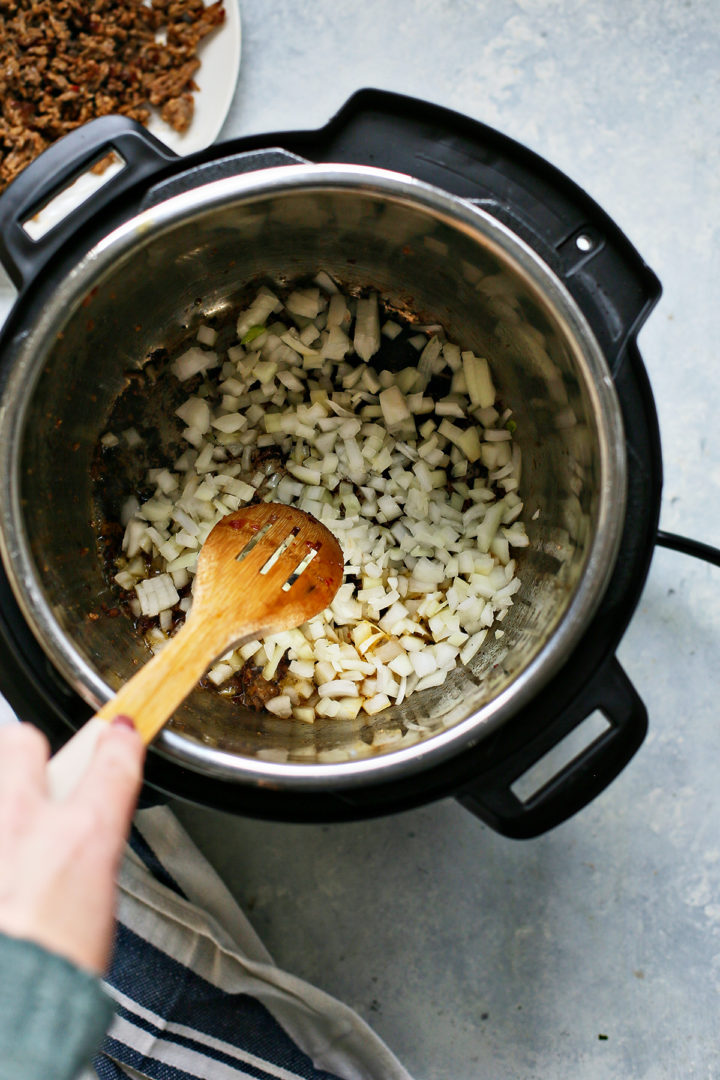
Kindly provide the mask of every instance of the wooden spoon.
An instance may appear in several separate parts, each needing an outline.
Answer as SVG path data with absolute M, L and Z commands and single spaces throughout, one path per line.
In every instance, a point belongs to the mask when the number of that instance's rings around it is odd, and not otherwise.
M 262 503 L 226 515 L 210 532 L 200 552 L 193 588 L 193 605 L 183 626 L 156 655 L 135 674 L 55 755 L 48 765 L 49 791 L 56 798 L 62 798 L 71 791 L 87 766 L 98 737 L 105 724 L 121 713 L 132 718 L 145 743 L 149 744 L 216 659 L 249 639 L 299 626 L 324 609 L 332 600 L 344 576 L 341 546 L 327 528 L 305 512 L 280 504 Z

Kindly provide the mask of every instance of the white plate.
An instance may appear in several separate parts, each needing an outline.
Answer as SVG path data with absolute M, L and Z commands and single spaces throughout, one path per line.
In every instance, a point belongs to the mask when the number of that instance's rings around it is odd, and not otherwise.
M 186 133 L 178 133 L 160 119 L 159 114 L 153 116 L 147 126 L 149 131 L 179 155 L 186 155 L 205 148 L 215 140 L 222 127 L 233 99 L 241 61 L 241 24 L 238 0 L 224 0 L 226 16 L 224 24 L 200 43 L 197 53 L 201 63 L 194 80 L 199 89 L 194 94 L 194 112 L 192 121 Z M 55 198 L 27 224 L 27 231 L 34 239 L 38 239 L 106 182 L 121 168 L 111 166 L 102 174 L 85 173 Z M 17 293 L 4 270 L 0 266 L 0 326 L 5 320 Z
M 238 0 L 224 0 L 226 18 L 221 28 L 211 33 L 198 47 L 198 55 L 201 65 L 194 78 L 198 91 L 194 93 L 194 115 L 188 130 L 181 134 L 173 130 L 157 116 L 153 117 L 147 126 L 150 131 L 174 151 L 182 156 L 205 148 L 214 141 L 222 128 L 234 96 L 241 61 L 241 24 Z

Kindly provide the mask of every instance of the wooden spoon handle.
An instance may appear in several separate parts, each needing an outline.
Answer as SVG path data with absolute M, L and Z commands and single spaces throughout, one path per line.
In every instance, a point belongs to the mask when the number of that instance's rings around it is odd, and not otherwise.
M 195 686 L 219 651 L 209 637 L 203 625 L 191 626 L 189 619 L 168 644 L 137 672 L 55 755 L 48 764 L 47 775 L 49 793 L 56 799 L 62 799 L 73 790 L 88 765 L 101 732 L 114 717 L 121 714 L 131 718 L 146 745 L 150 743 L 176 709 Z
M 178 632 L 119 690 L 115 697 L 102 706 L 96 715 L 108 722 L 120 713 L 131 718 L 146 745 L 150 743 L 173 713 L 205 673 L 217 654 L 217 647 L 208 641 L 207 627 L 188 619 Z

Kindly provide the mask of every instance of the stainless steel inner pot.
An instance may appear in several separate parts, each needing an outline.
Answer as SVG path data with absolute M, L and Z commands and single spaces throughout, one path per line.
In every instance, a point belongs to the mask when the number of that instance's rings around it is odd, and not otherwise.
M 530 546 L 519 555 L 520 591 L 499 639 L 493 635 L 469 667 L 454 671 L 443 687 L 418 693 L 401 706 L 351 723 L 328 721 L 311 726 L 244 711 L 211 691 L 195 691 L 157 742 L 157 752 L 204 774 L 288 789 L 323 789 L 407 775 L 471 746 L 530 700 L 570 654 L 602 597 L 616 558 L 625 510 L 625 445 L 618 402 L 605 360 L 577 305 L 536 253 L 480 208 L 404 175 L 358 166 L 297 165 L 260 171 L 199 187 L 136 216 L 91 250 L 59 285 L 34 326 L 18 346 L 0 409 L 1 543 L 5 567 L 24 615 L 48 656 L 70 686 L 94 707 L 103 701 L 149 657 L 126 617 L 98 616 L 102 603 L 114 608 L 96 544 L 91 466 L 96 445 L 130 371 L 139 371 L 159 347 L 179 348 L 205 318 L 230 313 L 249 281 L 261 277 L 284 283 L 325 269 L 348 287 L 372 285 L 397 310 L 442 323 L 451 339 L 489 358 L 500 398 L 512 408 L 524 461 L 521 488 Z

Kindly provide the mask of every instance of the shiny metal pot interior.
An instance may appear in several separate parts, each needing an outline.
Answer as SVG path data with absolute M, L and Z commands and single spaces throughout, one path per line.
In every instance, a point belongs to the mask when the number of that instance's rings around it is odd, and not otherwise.
M 442 688 L 424 690 L 399 707 L 353 723 L 324 722 L 309 726 L 241 710 L 212 691 L 196 691 L 157 742 L 157 751 L 201 773 L 288 789 L 321 789 L 401 776 L 462 751 L 525 705 L 561 666 L 596 610 L 615 562 L 625 513 L 625 447 L 618 401 L 601 351 L 574 301 L 535 252 L 481 209 L 408 177 L 365 167 L 297 165 L 260 171 L 199 187 L 144 212 L 111 234 L 76 265 L 17 349 L 0 410 L 1 539 L 4 564 L 24 616 L 62 677 L 92 706 L 104 700 L 148 657 L 128 618 L 96 614 L 115 604 L 96 545 L 91 467 L 95 447 L 131 371 L 141 369 L 155 349 L 179 349 L 204 318 L 230 315 L 251 279 L 285 282 L 326 269 L 347 287 L 373 285 L 391 306 L 443 324 L 451 338 L 489 358 L 501 400 L 512 408 L 523 457 L 521 490 L 530 545 L 518 559 L 522 588 L 497 640 L 494 635 L 468 668 L 455 670 Z

